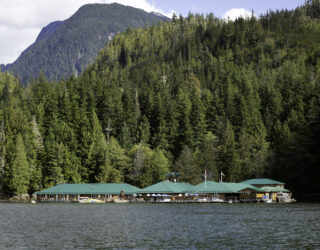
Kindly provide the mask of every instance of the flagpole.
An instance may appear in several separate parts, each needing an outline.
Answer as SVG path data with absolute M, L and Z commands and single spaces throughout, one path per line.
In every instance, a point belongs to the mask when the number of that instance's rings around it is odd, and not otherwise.
M 206 169 L 205 170 L 205 190 L 206 188 L 207 176 Z

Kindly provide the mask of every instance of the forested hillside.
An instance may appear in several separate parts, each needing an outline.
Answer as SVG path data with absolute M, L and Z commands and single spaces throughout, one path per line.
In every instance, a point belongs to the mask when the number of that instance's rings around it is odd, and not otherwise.
M 90 4 L 83 6 L 72 16 L 68 20 L 54 22 L 43 28 L 35 42 L 21 54 L 19 58 L 13 63 L 2 67 L 3 71 L 7 70 L 11 72 L 20 79 L 23 84 L 28 84 L 30 80 L 38 77 L 42 71 L 48 80 L 57 80 L 80 74 L 89 64 L 93 63 L 100 50 L 118 33 L 124 31 L 129 27 L 133 28 L 142 27 L 155 24 L 161 21 L 169 20 L 168 18 L 149 13 L 139 9 L 114 3 L 115 4 Z
M 206 169 L 210 180 L 218 180 L 218 171 L 223 171 L 226 181 L 240 181 L 254 177 L 270 177 L 286 183 L 299 199 L 319 196 L 320 160 L 320 115 L 320 6 L 319 1 L 311 1 L 293 11 L 269 12 L 259 18 L 241 19 L 228 22 L 217 19 L 212 14 L 205 16 L 190 14 L 187 18 L 173 17 L 173 21 L 142 29 L 130 29 L 114 38 L 102 51 L 93 65 L 79 77 L 53 83 L 47 82 L 43 76 L 26 88 L 19 87 L 14 79 L 7 74 L 1 74 L 1 105 L 2 115 L 1 138 L 1 180 L 3 193 L 8 194 L 31 192 L 60 183 L 87 182 L 125 182 L 144 187 L 164 179 L 167 172 L 179 172 L 178 180 L 193 183 L 201 182 Z

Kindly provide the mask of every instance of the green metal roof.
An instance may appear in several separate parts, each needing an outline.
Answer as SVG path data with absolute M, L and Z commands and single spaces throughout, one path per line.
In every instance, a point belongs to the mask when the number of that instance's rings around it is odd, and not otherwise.
M 240 193 L 242 190 L 249 189 L 256 192 L 263 192 L 262 190 L 249 184 L 237 183 L 219 182 L 219 183 L 212 181 L 207 181 L 209 182 L 204 182 L 194 186 L 193 191 L 196 193 Z
M 213 186 L 218 183 L 214 181 L 205 181 L 207 182 L 203 182 L 192 187 L 194 188 L 191 190 L 196 191 L 202 189 L 212 188 L 212 186 Z
M 265 178 L 261 178 L 257 179 L 251 179 L 241 182 L 242 183 L 254 185 L 276 185 L 283 184 L 285 183 L 281 182 Z
M 283 189 L 285 188 L 276 187 L 264 186 L 259 189 L 263 190 L 265 192 L 291 192 L 287 189 Z
M 140 189 L 129 184 L 121 183 L 95 183 L 93 184 L 60 184 L 50 188 L 37 192 L 35 193 L 38 194 L 119 194 L 123 190 L 125 194 L 132 194 L 139 193 L 141 189 Z
M 163 181 L 147 187 L 141 190 L 140 193 L 158 193 L 162 194 L 177 193 L 188 193 L 192 192 L 193 185 L 192 185 L 188 183 L 183 183 L 175 182 Z
M 241 191 L 246 189 L 250 189 L 256 192 L 261 192 L 263 191 L 259 188 L 253 186 L 249 184 L 241 183 L 231 183 L 224 182 L 220 183 L 220 184 L 225 186 L 231 190 L 233 194 L 234 193 L 238 193 L 241 192 Z
M 196 193 L 230 193 L 230 190 L 226 187 L 222 185 L 219 183 L 212 181 L 208 181 L 199 184 L 195 186 L 194 185 L 193 191 Z

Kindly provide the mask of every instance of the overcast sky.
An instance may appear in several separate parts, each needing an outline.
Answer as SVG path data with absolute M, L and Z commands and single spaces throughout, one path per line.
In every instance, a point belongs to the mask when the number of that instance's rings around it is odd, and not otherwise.
M 174 12 L 178 15 L 186 16 L 189 11 L 196 13 L 208 13 L 213 12 L 216 17 L 229 17 L 233 20 L 236 16 L 243 15 L 250 15 L 252 9 L 257 16 L 271 8 L 272 10 L 281 9 L 292 9 L 304 3 L 304 0 L 115 0 L 21 0 L 0 0 L 0 64 L 14 62 L 23 50 L 33 43 L 42 28 L 51 22 L 59 20 L 64 20 L 68 18 L 78 10 L 82 5 L 90 3 L 108 3 L 115 2 L 143 9 L 148 12 L 155 11 L 171 17 Z

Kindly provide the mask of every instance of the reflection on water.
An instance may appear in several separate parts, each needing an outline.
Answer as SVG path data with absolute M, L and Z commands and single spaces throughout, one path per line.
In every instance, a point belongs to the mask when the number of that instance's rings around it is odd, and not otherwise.
M 0 203 L 0 249 L 73 249 L 134 248 L 216 248 L 220 247 L 235 248 L 275 248 L 279 249 L 296 248 L 320 248 L 320 204 L 306 204 L 302 203 L 290 204 L 94 204 L 18 204 Z

